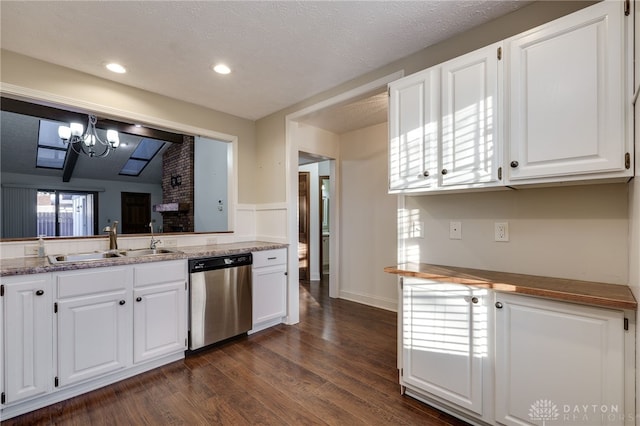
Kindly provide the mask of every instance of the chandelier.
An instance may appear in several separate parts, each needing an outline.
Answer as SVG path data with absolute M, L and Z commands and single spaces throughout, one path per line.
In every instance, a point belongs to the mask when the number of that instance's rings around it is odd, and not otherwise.
M 119 136 L 117 130 L 107 130 L 106 135 L 106 141 L 104 141 L 98 136 L 96 127 L 95 127 L 97 120 L 96 116 L 89 114 L 87 127 L 85 133 L 81 123 L 72 123 L 68 126 L 59 126 L 58 131 L 59 138 L 66 144 L 70 144 L 72 149 L 78 154 L 82 153 L 90 157 L 105 157 L 119 146 Z

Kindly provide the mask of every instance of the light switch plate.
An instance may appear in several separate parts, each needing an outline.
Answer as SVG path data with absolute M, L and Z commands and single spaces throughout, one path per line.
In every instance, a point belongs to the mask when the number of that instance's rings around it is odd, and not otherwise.
M 462 238 L 462 231 L 461 222 L 455 221 L 451 221 L 450 224 L 450 230 L 449 237 L 450 239 L 461 240 Z

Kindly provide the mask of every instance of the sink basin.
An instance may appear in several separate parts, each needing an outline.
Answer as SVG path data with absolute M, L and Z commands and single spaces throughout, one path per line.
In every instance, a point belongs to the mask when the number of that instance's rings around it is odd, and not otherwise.
M 120 252 L 106 251 L 108 252 L 97 252 L 76 254 L 60 255 L 53 255 L 47 256 L 52 264 L 72 262 L 82 262 L 89 261 L 102 260 L 110 258 L 121 257 Z
M 178 253 L 174 250 L 162 248 L 158 248 L 156 249 L 136 249 L 118 252 L 123 256 L 130 257 L 154 255 L 174 253 Z

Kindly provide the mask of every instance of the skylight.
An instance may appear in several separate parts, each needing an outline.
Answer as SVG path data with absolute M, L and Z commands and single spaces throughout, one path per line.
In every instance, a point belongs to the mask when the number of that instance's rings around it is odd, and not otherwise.
M 165 144 L 165 142 L 158 140 L 143 137 L 134 151 L 119 173 L 120 175 L 135 176 L 139 176 L 144 169 Z
M 39 129 L 36 167 L 40 168 L 63 169 L 68 147 L 62 141 L 58 135 L 58 128 L 62 123 L 41 119 L 39 123 Z

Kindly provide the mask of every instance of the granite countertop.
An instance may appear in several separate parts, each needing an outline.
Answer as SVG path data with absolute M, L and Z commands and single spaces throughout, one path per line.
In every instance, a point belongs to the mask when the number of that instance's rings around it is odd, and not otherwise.
M 566 279 L 511 273 L 447 266 L 418 263 L 408 263 L 384 268 L 385 272 L 402 276 L 422 278 L 430 280 L 461 284 L 490 289 L 500 292 L 509 292 L 602 307 L 637 310 L 637 303 L 629 287 L 622 285 Z
M 32 257 L 0 259 L 0 276 L 7 276 L 54 272 L 112 266 L 184 259 L 191 259 L 227 255 L 283 248 L 287 248 L 287 244 L 256 241 L 249 242 L 182 247 L 170 248 L 176 252 L 148 256 L 126 257 L 119 257 L 97 260 L 77 262 L 71 262 L 56 264 L 51 264 L 47 257 L 43 258 Z

